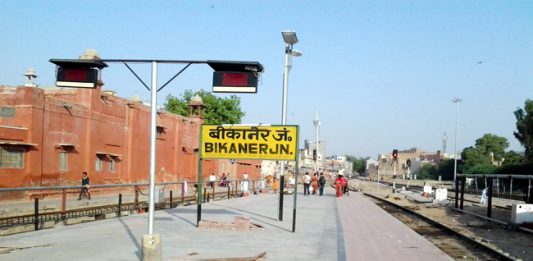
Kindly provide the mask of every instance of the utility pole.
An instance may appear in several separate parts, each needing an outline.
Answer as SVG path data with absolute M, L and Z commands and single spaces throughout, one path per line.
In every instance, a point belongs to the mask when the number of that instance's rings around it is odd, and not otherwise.
M 318 110 L 316 114 L 316 118 L 313 122 L 316 132 L 316 156 L 315 173 L 318 173 L 319 171 L 319 129 L 320 125 L 318 112 Z
M 462 101 L 462 99 L 456 97 L 452 99 L 452 102 L 455 103 L 456 107 L 455 122 L 454 149 L 454 183 L 453 181 L 454 187 L 456 183 L 457 169 L 457 139 L 458 119 L 458 103 Z M 454 188 L 457 189 L 459 188 Z

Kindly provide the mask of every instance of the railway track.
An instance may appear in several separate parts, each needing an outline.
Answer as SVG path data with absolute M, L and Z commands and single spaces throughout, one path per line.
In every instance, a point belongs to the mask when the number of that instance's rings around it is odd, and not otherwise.
M 423 188 L 422 186 L 414 185 L 410 185 L 407 189 L 407 190 L 419 192 L 423 192 Z M 514 202 L 519 200 L 513 198 L 513 199 L 498 197 L 497 197 L 493 195 L 493 198 L 505 201 Z M 448 198 L 452 200 L 456 199 L 455 198 L 454 193 L 455 191 L 452 189 L 449 190 Z M 507 206 L 505 206 L 493 205 L 493 207 L 507 210 L 511 211 L 511 207 Z M 472 203 L 479 204 L 479 201 L 473 200 L 464 197 L 463 201 Z M 467 195 L 474 196 L 478 196 L 480 195 L 476 194 L 466 192 L 463 194 Z M 392 182 L 381 182 L 382 184 L 386 184 L 392 186 Z
M 363 194 L 371 198 L 378 205 L 419 234 L 423 236 L 448 255 L 456 260 L 518 260 L 506 254 L 483 243 L 462 234 L 449 227 L 409 209 L 368 193 Z

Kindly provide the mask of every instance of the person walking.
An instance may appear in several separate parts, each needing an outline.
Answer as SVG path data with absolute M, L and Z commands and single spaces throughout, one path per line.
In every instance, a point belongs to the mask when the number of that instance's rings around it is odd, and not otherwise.
M 326 182 L 326 180 L 323 174 L 324 173 L 320 173 L 320 178 L 318 179 L 319 187 L 319 195 L 322 196 L 323 194 L 324 189 Z
M 273 178 L 273 182 L 272 189 L 274 194 L 277 194 L 277 192 L 279 188 L 279 183 L 277 177 L 275 177 Z
M 304 188 L 304 195 L 309 195 L 310 193 L 309 194 L 309 189 L 311 181 L 311 177 L 310 177 L 308 172 L 307 171 L 303 177 L 302 176 Z
M 314 174 L 311 181 L 311 185 L 313 189 L 312 194 L 314 195 L 318 193 L 318 185 L 319 187 L 318 180 L 318 173 L 314 173 Z
M 241 181 L 241 185 L 242 195 L 245 196 L 249 196 L 249 183 L 248 174 L 245 172 L 243 175 L 243 180 Z
M 86 194 L 89 200 L 91 200 L 91 196 L 89 191 L 90 185 L 90 180 L 86 171 L 85 170 L 82 174 L 82 185 L 79 196 L 78 200 L 82 200 L 81 199 L 83 193 L 87 193 Z
M 210 173 L 212 174 L 209 177 L 209 184 L 211 188 L 214 188 L 215 183 L 216 179 L 216 177 L 214 173 Z
M 222 175 L 220 179 L 219 186 L 222 187 L 226 187 L 226 181 L 227 177 L 226 177 L 225 173 L 222 173 Z
M 349 195 L 348 184 L 348 182 L 345 176 L 341 174 L 342 184 L 343 190 L 343 194 L 345 194 Z
M 342 197 L 343 193 L 343 187 L 342 182 L 343 184 L 342 175 L 338 175 L 338 176 L 335 182 L 336 193 L 336 197 Z

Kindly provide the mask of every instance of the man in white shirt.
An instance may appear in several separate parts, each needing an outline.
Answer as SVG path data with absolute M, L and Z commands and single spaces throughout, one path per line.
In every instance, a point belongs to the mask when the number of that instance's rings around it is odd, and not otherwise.
M 309 189 L 311 181 L 311 178 L 308 172 L 307 171 L 303 177 L 302 177 L 304 185 L 304 195 L 308 195 L 310 194 Z
M 212 189 L 213 188 L 214 188 L 215 183 L 216 179 L 216 177 L 214 173 L 211 173 L 210 177 L 209 175 L 209 183 Z

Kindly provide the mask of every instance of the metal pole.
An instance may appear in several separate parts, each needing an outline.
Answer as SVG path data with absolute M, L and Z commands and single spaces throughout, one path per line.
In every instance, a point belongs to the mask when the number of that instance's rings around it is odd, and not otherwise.
M 512 176 L 510 179 L 510 184 L 509 195 L 509 199 L 512 199 L 513 182 Z
M 287 114 L 288 92 L 288 77 L 291 65 L 290 64 L 290 49 L 289 45 L 286 46 L 285 59 L 284 73 L 283 86 L 282 109 L 282 125 L 286 125 L 287 119 Z M 280 169 L 280 185 L 279 208 L 279 218 L 278 216 L 279 221 L 283 221 L 283 210 L 284 182 L 285 162 L 281 160 Z
M 379 165 L 379 164 L 378 162 L 378 165 L 376 169 L 377 169 L 377 187 L 379 190 L 380 180 Z
M 202 161 L 203 161 L 200 153 L 198 163 L 198 169 L 197 188 L 197 192 L 196 190 L 197 196 L 197 227 L 199 227 L 199 222 L 201 221 L 202 195 L 201 191 L 202 183 L 202 171 L 203 173 L 202 166 L 203 166 Z
M 294 186 L 294 190 L 293 201 L 294 199 L 293 208 L 293 215 L 292 226 L 292 230 L 293 234 L 295 232 L 296 220 L 296 215 L 297 197 L 297 183 L 296 181 Z M 299 169 L 299 154 L 297 157 L 295 164 L 295 181 L 299 180 L 298 179 Z M 298 154 L 298 151 L 297 153 Z
M 118 217 L 121 217 L 122 203 L 122 194 L 119 194 L 118 205 Z
M 461 196 L 460 207 L 461 211 L 463 209 L 464 195 L 465 189 L 466 177 L 463 176 L 461 180 Z
M 458 122 L 458 103 L 462 101 L 462 99 L 455 97 L 457 98 L 452 99 L 452 103 L 453 101 L 456 105 L 455 129 L 454 146 L 454 185 L 455 183 L 457 172 L 457 140 Z
M 493 180 L 492 178 L 488 178 L 488 198 L 487 213 L 487 217 L 491 218 L 489 217 L 493 216 L 491 214 L 492 205 L 493 187 Z
M 173 208 L 173 192 L 174 191 L 170 190 L 170 195 L 169 204 L 169 208 Z
M 459 187 L 458 182 L 460 181 L 456 180 L 455 179 L 454 184 L 455 190 L 454 188 L 455 194 L 455 208 L 458 208 L 459 194 Z
M 150 126 L 151 130 L 150 141 L 150 166 L 149 189 L 149 213 L 148 234 L 153 235 L 154 212 L 155 186 L 155 179 L 156 157 L 156 129 L 157 107 L 157 62 L 153 61 L 152 64 L 151 94 L 151 115 Z
M 393 159 L 393 185 L 392 192 L 395 193 L 396 185 L 396 163 Z
M 316 131 L 316 156 L 315 173 L 317 173 L 318 175 L 319 169 L 319 125 L 320 127 L 319 116 L 318 112 L 317 110 L 316 116 L 316 120 L 313 121 Z
M 39 198 L 37 197 L 35 198 L 34 199 L 34 229 L 37 230 L 38 230 L 39 226 L 39 218 L 38 220 L 39 214 Z
M 409 188 L 409 187 L 410 183 L 409 185 L 410 177 L 410 168 L 408 165 L 407 170 L 407 188 Z

